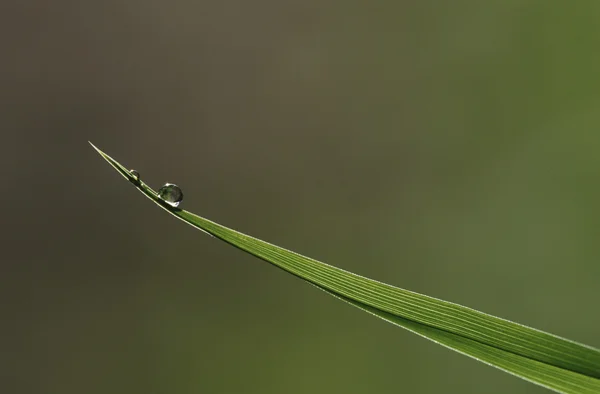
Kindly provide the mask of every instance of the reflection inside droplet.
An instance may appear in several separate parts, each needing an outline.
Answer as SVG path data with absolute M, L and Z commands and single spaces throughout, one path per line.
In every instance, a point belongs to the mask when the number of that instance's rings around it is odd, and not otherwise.
M 130 172 L 135 181 L 139 182 L 140 180 L 140 176 L 139 172 L 133 169 L 131 169 Z
M 167 183 L 161 187 L 158 191 L 158 196 L 164 201 L 173 207 L 177 207 L 181 202 L 183 198 L 183 194 L 181 188 L 174 184 Z

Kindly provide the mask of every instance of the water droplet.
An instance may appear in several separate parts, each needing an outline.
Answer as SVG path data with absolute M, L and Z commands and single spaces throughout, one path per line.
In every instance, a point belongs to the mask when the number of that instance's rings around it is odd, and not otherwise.
M 130 173 L 133 177 L 135 181 L 139 182 L 140 180 L 140 176 L 139 172 L 131 168 Z
M 183 194 L 181 189 L 177 185 L 169 183 L 167 183 L 161 187 L 158 192 L 158 196 L 164 201 L 170 205 L 176 207 L 180 204 L 183 199 Z

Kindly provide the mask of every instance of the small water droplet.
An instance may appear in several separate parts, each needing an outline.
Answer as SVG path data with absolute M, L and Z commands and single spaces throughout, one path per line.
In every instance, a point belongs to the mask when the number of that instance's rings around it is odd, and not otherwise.
M 177 185 L 169 183 L 164 184 L 158 191 L 158 196 L 164 201 L 170 205 L 176 207 L 180 204 L 183 199 L 183 194 L 181 189 Z
M 139 182 L 140 180 L 140 176 L 139 172 L 131 168 L 130 173 L 133 177 L 135 181 Z

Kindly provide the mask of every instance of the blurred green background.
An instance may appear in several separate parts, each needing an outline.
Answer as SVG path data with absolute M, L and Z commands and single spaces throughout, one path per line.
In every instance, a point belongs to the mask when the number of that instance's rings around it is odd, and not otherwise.
M 460 393 L 542 393 L 547 391 L 434 344 L 352 308 L 301 281 L 181 223 L 143 198 L 90 148 L 88 140 L 140 173 L 155 188 L 168 181 L 179 184 L 185 193 L 184 208 L 244 232 L 374 279 L 465 305 L 599 347 L 600 169 L 600 3 L 596 1 L 392 1 L 370 2 L 305 0 L 145 1 L 12 0 L 0 4 L 0 126 L 2 153 L 2 261 L 0 265 L 0 384 L 4 393 Z

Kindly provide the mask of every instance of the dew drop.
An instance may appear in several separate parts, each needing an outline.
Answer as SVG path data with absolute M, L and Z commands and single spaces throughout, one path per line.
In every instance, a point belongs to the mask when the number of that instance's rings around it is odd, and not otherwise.
M 164 201 L 170 205 L 176 207 L 180 204 L 183 199 L 183 194 L 181 189 L 177 185 L 169 183 L 164 184 L 158 191 L 158 196 Z
M 131 168 L 130 173 L 136 182 L 139 182 L 140 180 L 140 176 L 139 172 Z

